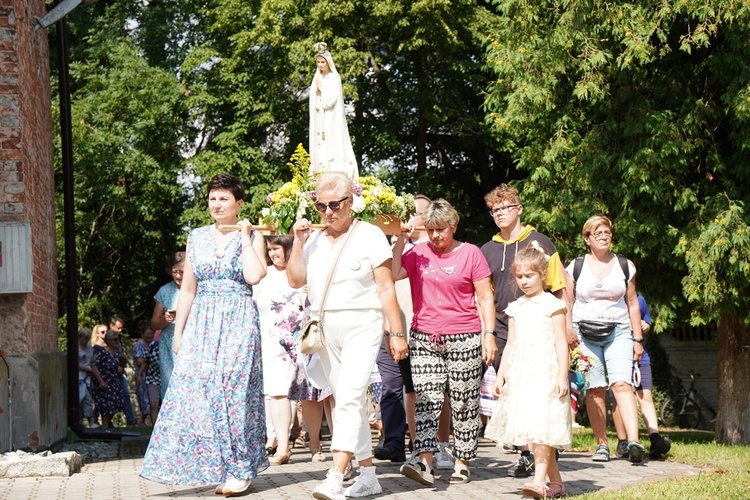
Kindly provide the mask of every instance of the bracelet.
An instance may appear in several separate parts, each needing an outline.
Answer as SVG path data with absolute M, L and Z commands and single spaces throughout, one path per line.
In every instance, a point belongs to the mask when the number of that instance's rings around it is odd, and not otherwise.
M 634 339 L 634 342 L 642 344 L 644 344 L 645 340 L 642 338 L 640 339 Z
M 391 337 L 399 338 L 403 338 L 406 336 L 402 333 L 400 333 L 390 332 L 389 335 Z
M 485 329 L 484 334 L 488 335 L 492 335 L 492 336 L 496 337 L 497 335 L 494 330 L 486 330 Z

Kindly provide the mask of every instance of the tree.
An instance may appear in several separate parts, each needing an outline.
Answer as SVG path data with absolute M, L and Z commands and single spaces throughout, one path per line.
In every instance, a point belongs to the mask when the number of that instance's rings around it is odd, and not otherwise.
M 638 265 L 639 287 L 646 291 L 657 310 L 655 328 L 658 332 L 688 316 L 693 324 L 718 319 L 720 373 L 728 378 L 720 393 L 717 440 L 726 443 L 749 442 L 750 352 L 736 347 L 748 344 L 748 310 L 750 305 L 747 264 L 750 254 L 746 236 L 750 145 L 750 45 L 750 5 L 734 1 L 630 2 L 618 3 L 508 0 L 496 2 L 502 18 L 500 29 L 491 36 L 486 62 L 495 75 L 486 98 L 487 119 L 521 169 L 530 174 L 523 186 L 527 199 L 534 199 L 527 216 L 549 230 L 564 255 L 584 249 L 578 234 L 584 220 L 597 212 L 613 218 L 618 244 Z M 726 234 L 726 244 L 719 246 L 706 235 Z M 727 228 L 737 231 L 729 238 Z
M 151 309 L 153 292 L 166 277 L 163 269 L 168 255 L 177 249 L 178 220 L 184 208 L 185 197 L 177 180 L 183 166 L 180 150 L 183 90 L 174 76 L 162 70 L 149 67 L 130 40 L 117 36 L 113 37 L 92 35 L 88 39 L 85 61 L 71 64 L 71 78 L 75 83 L 72 106 L 75 176 L 76 247 L 78 256 L 78 297 L 81 324 L 91 326 L 114 314 L 121 315 L 132 321 L 144 318 Z M 58 246 L 62 248 L 62 181 L 57 186 Z M 61 300 L 66 296 L 63 260 L 64 252 L 59 252 Z

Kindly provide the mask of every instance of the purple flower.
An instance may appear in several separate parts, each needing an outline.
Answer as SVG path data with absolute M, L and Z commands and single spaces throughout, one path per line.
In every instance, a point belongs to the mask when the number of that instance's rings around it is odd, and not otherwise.
M 362 186 L 357 183 L 353 183 L 352 190 L 353 188 L 353 194 L 356 195 L 361 195 L 362 193 Z
M 274 204 L 273 203 L 271 195 L 269 194 L 266 199 L 266 204 L 270 206 Z
M 309 194 L 310 199 L 314 201 L 317 200 L 317 195 L 315 191 L 310 191 Z

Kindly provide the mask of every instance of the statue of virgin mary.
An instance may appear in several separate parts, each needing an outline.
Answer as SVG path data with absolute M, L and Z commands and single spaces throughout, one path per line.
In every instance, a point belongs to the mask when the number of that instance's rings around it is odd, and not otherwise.
M 344 173 L 355 182 L 359 174 L 346 122 L 342 85 L 326 43 L 320 42 L 315 45 L 316 54 L 315 58 L 317 67 L 310 89 L 310 132 L 309 142 L 310 164 L 310 173 L 313 177 L 323 172 L 339 171 Z

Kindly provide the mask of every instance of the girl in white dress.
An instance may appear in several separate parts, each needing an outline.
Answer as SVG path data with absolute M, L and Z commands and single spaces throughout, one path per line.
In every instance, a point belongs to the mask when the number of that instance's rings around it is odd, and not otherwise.
M 534 482 L 524 484 L 522 494 L 534 498 L 564 496 L 565 490 L 555 458 L 555 449 L 563 449 L 571 445 L 571 420 L 568 389 L 569 354 L 565 333 L 565 303 L 544 290 L 548 256 L 535 241 L 516 255 L 512 268 L 518 288 L 525 294 L 505 309 L 509 319 L 508 343 L 503 353 L 495 384 L 494 395 L 500 398 L 485 435 L 500 443 L 511 443 L 519 446 L 530 443 L 535 459 Z

